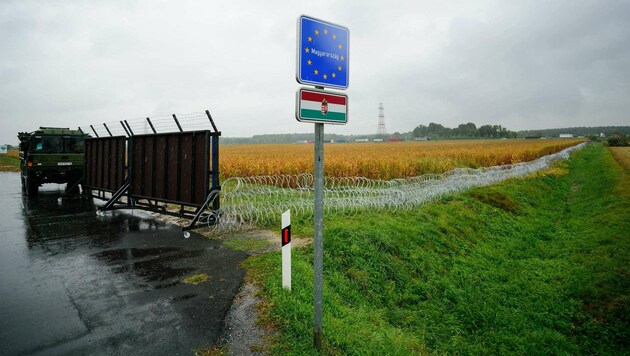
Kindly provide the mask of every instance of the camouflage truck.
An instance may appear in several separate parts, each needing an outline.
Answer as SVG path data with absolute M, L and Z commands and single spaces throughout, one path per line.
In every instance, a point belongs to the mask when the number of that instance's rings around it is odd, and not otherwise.
M 65 191 L 78 190 L 78 183 L 83 178 L 84 164 L 84 139 L 88 136 L 79 130 L 71 130 L 67 128 L 39 127 L 40 129 L 30 133 L 22 132 L 17 135 L 20 141 L 19 148 L 22 190 L 29 196 L 36 196 L 40 185 L 47 183 L 67 183 Z

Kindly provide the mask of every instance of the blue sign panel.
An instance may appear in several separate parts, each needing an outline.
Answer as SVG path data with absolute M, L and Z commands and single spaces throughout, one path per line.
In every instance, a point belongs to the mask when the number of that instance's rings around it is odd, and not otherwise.
M 347 89 L 349 80 L 349 32 L 348 28 L 305 16 L 300 16 L 298 20 L 297 69 L 296 78 L 299 83 L 332 88 Z

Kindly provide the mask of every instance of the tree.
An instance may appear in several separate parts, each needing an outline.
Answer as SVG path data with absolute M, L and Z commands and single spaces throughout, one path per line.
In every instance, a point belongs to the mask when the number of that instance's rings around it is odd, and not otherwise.
M 478 136 L 478 131 L 476 125 L 470 122 L 465 124 L 460 124 L 457 129 L 453 131 L 457 130 L 457 136 L 464 137 L 474 137 Z
M 488 138 L 492 137 L 493 131 L 493 127 L 490 125 L 484 125 L 480 127 L 479 128 L 478 130 L 480 138 L 481 137 Z
M 413 131 L 413 136 L 415 137 L 419 137 L 428 136 L 428 127 L 424 125 L 420 124 L 422 125 L 418 125 Z
M 446 137 L 450 137 L 452 129 L 444 127 L 443 125 L 431 122 L 428 127 L 428 134 L 429 136 Z
M 608 138 L 607 141 L 607 145 L 610 146 L 618 146 L 616 147 L 623 146 L 627 146 L 630 144 L 629 139 L 628 137 L 623 135 L 616 134 L 613 136 Z

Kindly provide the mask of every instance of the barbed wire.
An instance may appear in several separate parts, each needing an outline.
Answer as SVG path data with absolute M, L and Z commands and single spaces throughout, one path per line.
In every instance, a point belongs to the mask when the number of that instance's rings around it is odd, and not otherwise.
M 510 178 L 522 177 L 549 167 L 555 162 L 569 158 L 571 153 L 583 148 L 587 143 L 581 143 L 558 152 L 527 162 L 474 169 L 470 168 L 457 168 L 442 174 L 429 174 L 401 179 L 386 180 L 375 180 L 362 177 L 325 177 L 324 200 L 325 214 L 340 214 L 353 215 L 363 211 L 397 212 L 413 209 L 444 196 L 476 187 L 494 184 Z M 218 232 L 238 230 L 245 227 L 268 224 L 278 221 L 283 211 L 290 210 L 293 217 L 312 218 L 314 203 L 314 178 L 312 174 L 240 177 L 230 178 L 224 182 L 220 191 L 215 191 L 216 199 L 220 199 L 220 209 L 202 218 L 210 228 Z M 209 209 L 214 205 L 212 201 L 208 205 Z
M 154 134 L 153 128 L 158 133 L 164 133 L 179 132 L 178 121 L 183 131 L 212 130 L 213 128 L 205 112 L 194 112 L 183 114 L 176 114 L 177 123 L 172 115 L 157 115 L 147 118 L 139 118 L 128 120 L 123 120 L 128 126 L 126 129 L 121 121 L 115 121 L 79 127 L 84 132 L 93 135 L 95 131 L 99 137 L 104 137 L 115 136 L 128 136 L 132 133 L 127 131 L 130 128 L 134 135 Z

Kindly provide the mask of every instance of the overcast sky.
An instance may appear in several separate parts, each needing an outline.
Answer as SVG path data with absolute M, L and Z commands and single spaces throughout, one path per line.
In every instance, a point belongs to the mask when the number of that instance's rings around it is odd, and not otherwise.
M 313 132 L 313 125 L 295 121 L 295 92 L 300 86 L 295 79 L 297 16 L 305 14 L 349 27 L 350 31 L 349 123 L 345 126 L 326 126 L 326 132 L 348 134 L 376 134 L 379 102 L 384 103 L 387 132 L 406 132 L 421 124 L 435 122 L 451 127 L 471 121 L 477 124 L 500 124 L 513 130 L 575 126 L 630 125 L 630 0 L 511 1 L 365 1 L 50 1 L 0 0 L 0 143 L 16 143 L 17 131 L 31 131 L 40 126 L 79 126 L 157 115 L 210 110 L 224 136 L 233 137 L 269 133 Z

